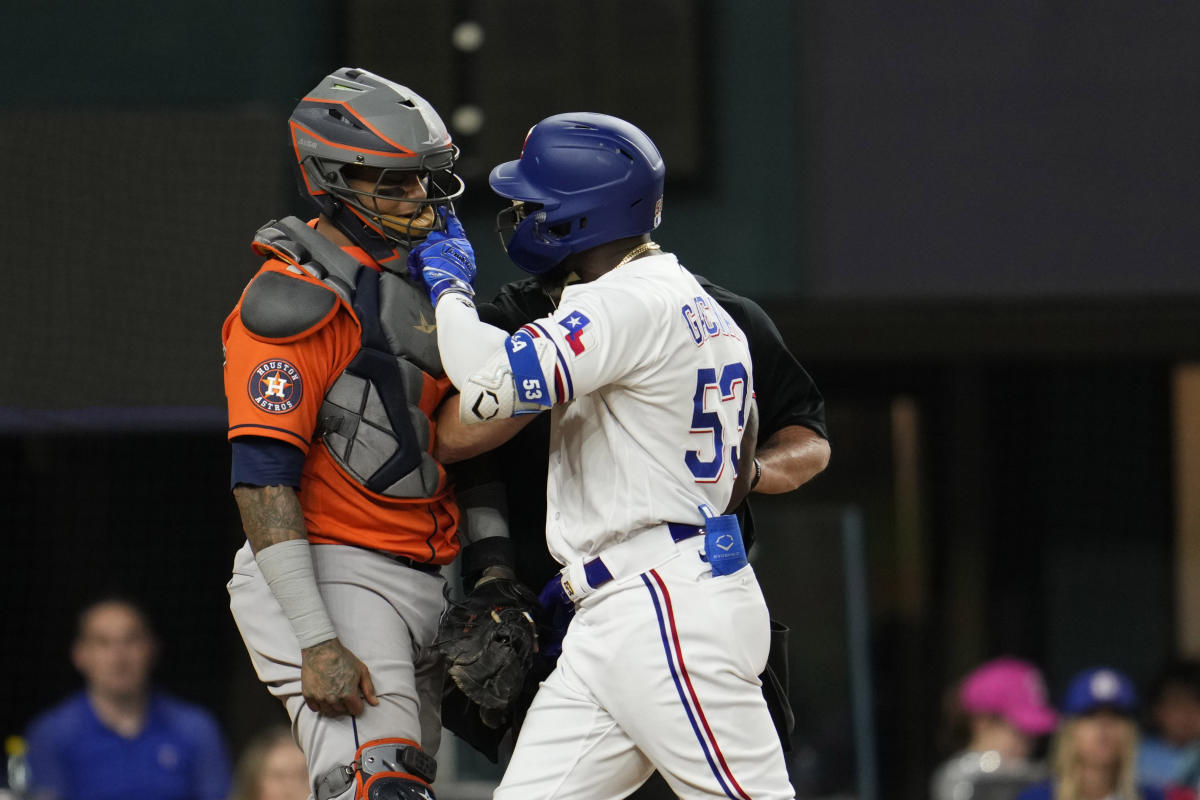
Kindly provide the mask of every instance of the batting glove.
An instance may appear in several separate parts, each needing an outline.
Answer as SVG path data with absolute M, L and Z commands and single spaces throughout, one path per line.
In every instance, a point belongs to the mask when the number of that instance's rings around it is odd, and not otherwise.
M 477 272 L 473 249 L 460 222 L 452 212 L 445 209 L 438 209 L 445 223 L 445 230 L 431 232 L 425 240 L 410 252 L 407 263 L 411 277 L 415 279 L 419 276 L 429 290 L 431 299 L 435 306 L 442 295 L 451 291 L 462 293 L 469 297 L 474 295 L 473 283 Z

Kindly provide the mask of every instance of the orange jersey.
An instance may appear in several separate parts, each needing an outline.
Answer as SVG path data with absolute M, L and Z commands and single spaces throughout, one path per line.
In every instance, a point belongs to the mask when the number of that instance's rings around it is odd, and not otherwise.
M 361 325 L 353 308 L 340 296 L 323 322 L 294 337 L 268 340 L 248 330 L 240 317 L 245 294 L 223 325 L 222 336 L 225 349 L 224 377 L 229 419 L 228 439 L 244 436 L 266 437 L 293 444 L 306 454 L 298 494 L 311 542 L 355 545 L 410 557 L 416 561 L 448 564 L 459 551 L 457 532 L 460 516 L 444 470 L 438 464 L 437 489 L 427 498 L 393 498 L 372 491 L 349 475 L 317 437 L 319 415 L 326 393 L 361 349 Z M 452 387 L 448 377 L 436 378 L 423 371 L 419 408 L 429 418 Z M 329 290 L 320 280 L 289 271 L 286 263 L 269 259 L 257 274 L 280 272 L 292 280 L 303 280 Z M 379 270 L 359 248 L 342 248 L 360 262 Z M 434 440 L 430 421 L 429 452 Z

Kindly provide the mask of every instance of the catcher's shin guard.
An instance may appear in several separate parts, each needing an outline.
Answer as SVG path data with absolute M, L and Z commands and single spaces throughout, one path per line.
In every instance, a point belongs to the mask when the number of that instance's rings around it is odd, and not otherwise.
M 369 740 L 359 748 L 351 765 L 332 769 L 316 783 L 316 800 L 331 800 L 342 798 L 357 800 L 435 800 L 430 785 L 436 777 L 436 760 L 424 752 L 414 741 L 399 738 Z M 354 790 L 352 797 L 348 792 L 353 784 Z

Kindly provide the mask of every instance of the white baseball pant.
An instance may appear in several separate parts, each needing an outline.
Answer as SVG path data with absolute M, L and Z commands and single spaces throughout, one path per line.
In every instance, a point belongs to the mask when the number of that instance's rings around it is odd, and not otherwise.
M 703 536 L 675 544 L 673 554 L 648 571 L 609 582 L 579 602 L 555 670 L 540 687 L 518 737 L 512 759 L 494 796 L 495 800 L 615 800 L 631 793 L 657 768 L 678 797 L 768 800 L 794 797 L 778 737 L 762 694 L 758 675 L 764 670 L 769 646 L 769 615 L 752 567 L 714 578 L 699 552 Z

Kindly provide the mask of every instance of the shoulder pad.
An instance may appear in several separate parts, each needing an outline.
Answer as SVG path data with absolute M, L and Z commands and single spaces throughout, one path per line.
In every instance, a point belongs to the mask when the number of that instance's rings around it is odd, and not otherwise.
M 262 272 L 251 281 L 243 296 L 240 313 L 241 321 L 252 334 L 265 339 L 284 340 L 297 338 L 317 328 L 332 318 L 338 304 L 338 296 L 334 291 L 304 279 L 280 272 L 267 270 Z
M 295 217 L 286 217 L 280 220 L 268 222 L 255 235 L 251 248 L 259 255 L 276 258 L 301 269 L 309 275 L 323 281 L 350 302 L 362 265 L 336 245 Z

